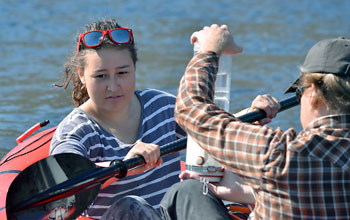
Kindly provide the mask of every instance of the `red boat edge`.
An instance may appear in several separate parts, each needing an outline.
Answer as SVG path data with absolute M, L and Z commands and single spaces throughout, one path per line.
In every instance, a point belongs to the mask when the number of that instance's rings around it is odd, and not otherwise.
M 27 139 L 22 138 L 18 143 L 18 145 L 8 152 L 5 156 L 0 162 L 0 219 L 7 220 L 6 208 L 7 194 L 10 187 L 12 183 L 19 173 L 34 163 L 40 160 L 49 156 L 49 150 L 51 139 L 57 127 L 53 127 L 34 135 Z M 28 132 L 32 133 L 33 132 L 41 127 L 35 125 L 22 135 L 19 137 L 28 137 Z

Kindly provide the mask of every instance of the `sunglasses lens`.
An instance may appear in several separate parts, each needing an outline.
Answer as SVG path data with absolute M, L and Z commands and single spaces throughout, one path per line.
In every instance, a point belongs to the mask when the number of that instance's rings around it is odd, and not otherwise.
M 84 35 L 84 39 L 86 46 L 90 47 L 95 46 L 97 46 L 103 39 L 102 40 L 103 34 L 100 32 L 90 32 Z
M 117 29 L 110 32 L 110 34 L 111 38 L 117 43 L 128 43 L 130 40 L 130 35 L 128 31 L 124 29 Z

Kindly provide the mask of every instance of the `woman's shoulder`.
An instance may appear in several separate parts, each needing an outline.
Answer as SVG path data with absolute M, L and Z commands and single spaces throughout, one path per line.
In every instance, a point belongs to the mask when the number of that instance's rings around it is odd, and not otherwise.
M 145 100 L 143 101 L 157 100 L 157 102 L 162 101 L 170 102 L 171 103 L 175 102 L 176 98 L 174 95 L 167 92 L 155 89 L 154 89 L 146 88 L 148 89 L 141 90 L 137 90 L 135 91 L 136 95 L 140 97 L 140 99 Z
M 72 133 L 72 132 L 77 133 L 82 132 L 86 134 L 87 130 L 91 130 L 92 125 L 93 127 L 93 122 L 85 112 L 79 108 L 75 108 L 72 112 L 67 115 L 59 124 L 56 131 L 57 131 L 61 134 Z
M 87 148 L 84 147 L 83 141 L 92 135 L 88 134 L 93 134 L 94 130 L 91 125 L 92 125 L 87 115 L 79 108 L 75 108 L 72 112 L 67 115 L 59 124 L 53 136 L 51 143 L 50 150 L 50 154 L 55 153 L 68 152 L 80 154 L 87 157 Z
M 89 119 L 85 112 L 79 108 L 74 108 L 59 124 L 59 126 L 71 126 L 79 124 L 83 122 L 85 122 L 89 121 Z

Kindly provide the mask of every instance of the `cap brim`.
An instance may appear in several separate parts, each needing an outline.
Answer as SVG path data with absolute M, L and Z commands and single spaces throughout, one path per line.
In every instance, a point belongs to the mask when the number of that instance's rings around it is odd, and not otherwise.
M 286 94 L 287 93 L 292 93 L 296 91 L 296 89 L 299 85 L 299 80 L 300 80 L 299 78 L 297 79 L 289 86 L 287 90 L 286 89 L 284 93 Z

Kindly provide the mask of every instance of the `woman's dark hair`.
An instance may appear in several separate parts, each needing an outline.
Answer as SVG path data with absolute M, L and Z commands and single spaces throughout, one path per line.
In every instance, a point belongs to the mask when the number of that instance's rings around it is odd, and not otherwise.
M 80 71 L 84 71 L 86 56 L 87 52 L 91 50 L 99 50 L 105 48 L 115 48 L 120 50 L 127 49 L 130 53 L 132 59 L 136 68 L 137 56 L 137 50 L 134 43 L 124 44 L 117 44 L 110 40 L 109 36 L 107 34 L 103 40 L 102 44 L 97 47 L 86 47 L 84 43 L 81 40 L 79 47 L 79 56 L 78 54 L 77 47 L 75 44 L 73 53 L 70 57 L 65 64 L 64 75 L 62 84 L 54 84 L 54 86 L 60 87 L 67 88 L 71 81 L 73 81 L 72 98 L 75 106 L 77 107 L 86 102 L 89 98 L 85 85 L 80 82 L 78 71 L 79 66 Z M 85 26 L 85 28 L 82 32 L 77 34 L 76 41 L 78 45 L 78 43 L 80 34 L 90 31 L 97 30 L 108 30 L 116 28 L 122 28 L 115 19 L 107 19 L 109 20 L 96 21 L 90 24 Z

